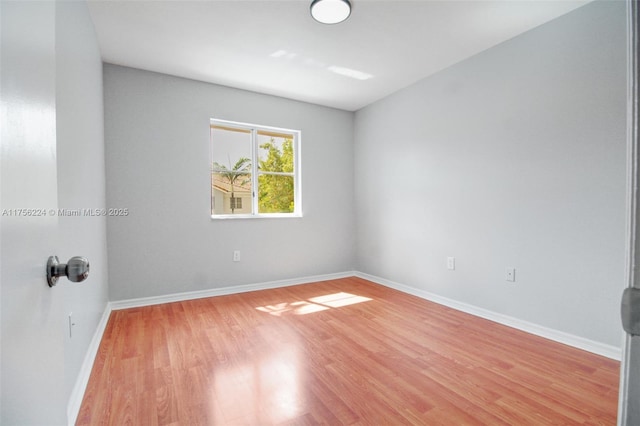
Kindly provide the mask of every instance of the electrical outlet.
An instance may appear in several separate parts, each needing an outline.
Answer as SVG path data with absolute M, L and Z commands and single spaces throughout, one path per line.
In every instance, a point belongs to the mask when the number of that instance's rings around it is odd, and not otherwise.
M 233 261 L 236 262 L 240 262 L 241 259 L 240 252 L 239 250 L 235 250 L 233 253 Z
M 505 277 L 506 281 L 513 282 L 515 282 L 515 268 L 511 267 L 507 267 L 506 270 L 506 275 Z
M 450 270 L 455 270 L 455 257 L 447 257 L 447 269 Z

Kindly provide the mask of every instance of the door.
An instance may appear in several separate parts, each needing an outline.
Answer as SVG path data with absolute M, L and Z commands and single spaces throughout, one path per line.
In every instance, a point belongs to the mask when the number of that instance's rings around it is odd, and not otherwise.
M 640 31 L 639 27 L 640 17 L 640 8 L 637 1 L 627 0 L 628 7 L 629 25 L 628 31 L 629 37 L 629 83 L 630 93 L 628 133 L 629 148 L 628 153 L 629 220 L 629 236 L 627 252 L 627 275 L 630 288 L 640 290 L 640 273 L 637 269 L 640 264 L 640 210 L 638 206 L 638 197 L 640 197 L 640 174 L 637 167 L 640 162 L 640 144 L 638 128 L 640 121 L 638 103 L 640 99 L 640 79 L 638 73 L 638 55 Z M 621 368 L 620 395 L 620 405 L 618 423 L 624 426 L 640 425 L 640 337 L 626 333 Z M 625 311 L 629 312 L 628 307 L 636 311 L 640 311 L 640 303 L 635 303 L 635 306 L 626 305 Z M 634 290 L 628 290 L 627 294 Z
M 56 125 L 55 2 L 14 2 L 0 1 L 0 46 L 1 58 L 0 91 L 1 103 L 0 214 L 0 323 L 1 355 L 0 424 L 66 424 L 66 401 L 61 391 L 64 385 L 64 303 L 61 292 L 49 288 L 45 279 L 45 267 L 48 256 L 56 254 L 58 236 L 57 199 Z

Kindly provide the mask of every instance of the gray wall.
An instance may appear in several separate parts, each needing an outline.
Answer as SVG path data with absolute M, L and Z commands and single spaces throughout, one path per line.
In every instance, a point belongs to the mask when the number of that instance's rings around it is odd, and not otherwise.
M 357 270 L 516 318 L 614 346 L 622 344 L 618 302 L 624 285 L 626 111 L 625 2 L 595 2 L 462 62 L 355 113 L 355 185 L 357 224 Z M 505 267 L 516 267 L 516 283 L 505 282 Z M 456 257 L 456 271 L 446 270 L 446 256 Z
M 102 63 L 93 26 L 85 2 L 64 2 L 56 4 L 56 46 L 57 50 L 56 71 L 56 125 L 58 181 L 58 204 L 61 209 L 98 209 L 106 207 L 105 188 L 105 169 L 102 80 Z M 62 234 L 57 254 L 63 262 L 76 255 L 86 256 L 91 265 L 90 278 L 81 284 L 65 283 L 57 290 L 63 292 L 65 314 L 73 313 L 73 325 L 72 337 L 65 332 L 65 396 L 71 393 L 89 345 L 104 312 L 108 297 L 106 217 L 85 216 L 81 217 L 60 217 L 58 223 Z
M 354 264 L 353 143 L 353 113 L 220 86 L 107 64 L 104 69 L 107 200 L 109 207 L 130 209 L 129 217 L 108 218 L 110 300 L 118 300 L 257 283 L 351 270 Z M 209 118 L 214 118 L 302 130 L 302 197 L 304 217 L 297 219 L 251 219 L 211 220 L 210 213 Z M 232 262 L 232 250 L 241 250 L 241 263 Z
M 2 35 L 2 185 L 2 209 L 52 209 L 78 207 L 99 207 L 105 205 L 104 149 L 102 111 L 102 68 L 96 39 L 86 5 L 82 2 L 23 2 L 1 1 L 0 6 Z M 48 213 L 45 217 L 1 216 L 1 330 L 2 382 L 0 424 L 67 425 L 67 405 L 82 363 L 107 301 L 105 219 L 65 218 Z M 75 284 L 61 278 L 56 288 L 48 288 L 45 279 L 45 264 L 50 255 L 58 255 L 64 263 L 72 255 L 85 255 L 92 261 L 91 275 L 85 283 Z M 68 338 L 67 314 L 72 311 L 77 321 L 73 339 Z

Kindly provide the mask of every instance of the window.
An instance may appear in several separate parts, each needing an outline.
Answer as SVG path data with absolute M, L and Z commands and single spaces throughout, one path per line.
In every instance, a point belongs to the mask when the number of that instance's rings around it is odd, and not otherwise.
M 284 217 L 301 216 L 300 192 L 300 132 L 298 131 L 217 120 L 212 119 L 210 125 L 211 149 L 211 218 Z

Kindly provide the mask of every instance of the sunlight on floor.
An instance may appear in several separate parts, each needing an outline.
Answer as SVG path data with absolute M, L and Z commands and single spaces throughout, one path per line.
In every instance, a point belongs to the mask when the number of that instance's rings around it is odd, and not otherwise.
M 342 292 L 332 294 L 308 299 L 312 302 L 320 304 L 329 306 L 335 308 L 354 304 L 372 300 L 372 299 L 365 297 Z
M 265 424 L 264 416 L 268 417 L 268 423 L 278 424 L 301 415 L 304 409 L 304 393 L 301 388 L 301 379 L 298 375 L 303 361 L 296 346 L 284 344 L 276 350 L 266 353 L 252 361 L 226 366 L 215 371 L 214 385 L 211 396 L 215 402 L 213 406 L 218 408 L 211 415 L 221 424 Z
M 257 310 L 268 313 L 272 315 L 279 316 L 287 314 L 300 315 L 304 315 L 329 309 L 342 307 L 372 300 L 373 299 L 344 292 L 335 293 L 311 298 L 306 301 L 298 301 L 290 303 L 280 303 L 273 305 L 268 305 L 256 308 Z

